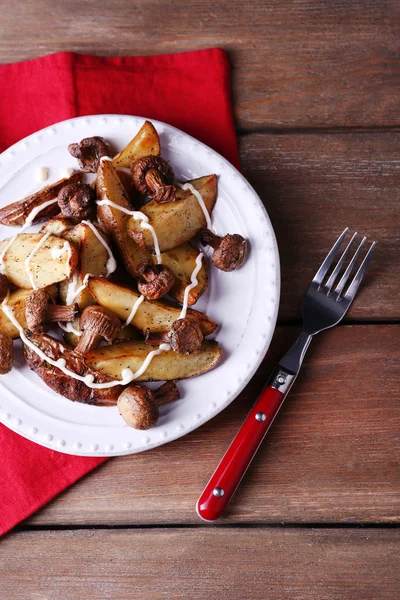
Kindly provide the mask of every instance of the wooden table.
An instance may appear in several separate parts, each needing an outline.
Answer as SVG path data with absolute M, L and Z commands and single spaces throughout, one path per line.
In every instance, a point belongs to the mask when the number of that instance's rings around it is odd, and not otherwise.
M 11 62 L 62 50 L 111 55 L 149 54 L 221 46 L 231 52 L 234 102 L 243 171 L 263 199 L 276 231 L 282 259 L 282 302 L 271 356 L 238 399 L 218 417 L 183 439 L 143 454 L 111 460 L 59 497 L 0 543 L 1 598 L 10 599 L 88 600 L 182 599 L 277 600 L 394 600 L 400 596 L 399 539 L 399 507 L 400 207 L 400 75 L 399 32 L 400 4 L 395 0 L 279 0 L 227 1 L 139 0 L 92 1 L 29 0 L 18 3 L 2 3 L 0 26 L 0 62 Z M 315 339 L 305 362 L 305 368 L 221 523 L 211 527 L 199 521 L 193 508 L 200 491 L 262 387 L 274 359 L 295 338 L 299 324 L 299 299 L 329 245 L 346 224 L 378 241 L 375 256 L 361 292 L 344 325 Z

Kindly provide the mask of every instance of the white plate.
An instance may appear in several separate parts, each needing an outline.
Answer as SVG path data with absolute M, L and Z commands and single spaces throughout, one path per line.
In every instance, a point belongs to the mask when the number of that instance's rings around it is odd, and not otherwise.
M 158 425 L 147 432 L 136 431 L 126 426 L 115 407 L 97 407 L 72 402 L 54 393 L 24 364 L 20 343 L 16 343 L 16 365 L 12 372 L 0 378 L 0 421 L 21 435 L 49 448 L 76 455 L 113 456 L 140 452 L 181 437 L 206 422 L 226 407 L 241 391 L 255 373 L 269 345 L 275 326 L 279 302 L 280 280 L 279 256 L 274 233 L 268 216 L 256 192 L 236 169 L 224 158 L 192 137 L 162 122 L 153 121 L 161 139 L 162 155 L 172 163 L 178 182 L 212 173 L 218 174 L 218 199 L 211 219 L 218 234 L 239 233 L 250 240 L 250 255 L 244 266 L 235 273 L 224 273 L 212 268 L 209 290 L 194 307 L 205 312 L 221 326 L 215 335 L 223 348 L 223 359 L 218 367 L 206 374 L 179 383 L 182 400 L 162 408 Z M 142 126 L 143 118 L 130 116 L 97 115 L 67 120 L 29 136 L 0 155 L 0 207 L 20 199 L 43 187 L 35 181 L 35 173 L 40 166 L 49 168 L 49 182 L 60 179 L 66 167 L 78 167 L 67 151 L 68 144 L 93 135 L 103 136 L 119 151 Z M 0 240 L 10 236 L 15 228 L 0 227 Z

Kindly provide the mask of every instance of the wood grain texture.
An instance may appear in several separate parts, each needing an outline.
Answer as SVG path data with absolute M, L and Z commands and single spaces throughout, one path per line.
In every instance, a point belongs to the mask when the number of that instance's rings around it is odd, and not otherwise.
M 328 331 L 313 340 L 301 374 L 221 522 L 230 523 L 250 523 L 370 522 L 399 523 L 400 461 L 400 408 L 398 397 L 400 386 L 400 325 L 380 326 L 347 326 Z M 296 337 L 295 328 L 278 328 L 272 347 L 270 359 L 265 361 L 251 383 L 237 400 L 217 417 L 185 438 L 144 453 L 113 459 L 76 484 L 32 518 L 28 523 L 38 525 L 84 525 L 201 524 L 195 512 L 195 502 L 264 384 L 275 362 Z
M 389 131 L 385 133 L 364 132 L 315 134 L 247 135 L 241 139 L 240 150 L 244 174 L 255 187 L 266 207 L 276 232 L 281 256 L 282 278 L 282 290 L 279 320 L 300 318 L 300 300 L 310 281 L 338 235 L 348 226 L 352 232 L 357 231 L 378 243 L 361 289 L 347 316 L 346 320 L 372 321 L 400 319 L 400 212 L 399 208 L 400 170 L 400 132 Z
M 278 0 L 255 0 L 250 3 L 234 0 L 211 1 L 121 0 L 110 2 L 106 0 L 27 0 L 21 3 L 3 2 L 0 24 L 0 62 L 13 62 L 61 50 L 110 55 L 157 54 L 217 46 L 225 47 L 231 54 L 235 95 L 235 110 L 239 127 L 246 130 L 263 127 L 387 126 L 400 124 L 398 107 L 400 62 L 398 45 L 400 6 L 397 0 L 358 0 L 342 2 L 303 0 L 289 3 Z
M 150 530 L 115 531 L 35 532 L 18 533 L 7 537 L 0 546 L 0 576 L 2 584 L 2 596 L 8 600 L 64 599 L 127 600 L 188 600 L 209 600 L 263 600 L 270 598 L 276 600 L 392 600 L 398 596 L 400 568 L 399 553 L 400 532 L 393 530 L 300 530 L 216 528 L 154 531 Z

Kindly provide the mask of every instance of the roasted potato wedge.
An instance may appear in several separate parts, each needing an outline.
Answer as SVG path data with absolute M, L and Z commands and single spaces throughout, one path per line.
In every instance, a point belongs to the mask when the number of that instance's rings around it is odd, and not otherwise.
M 57 236 L 50 235 L 34 255 L 30 263 L 30 271 L 37 288 L 43 288 L 66 279 L 71 275 L 78 262 L 79 255 L 75 247 L 69 242 Z M 45 234 L 39 233 L 35 234 L 19 234 L 4 255 L 4 264 L 5 274 L 10 282 L 20 288 L 32 289 L 32 284 L 28 274 L 25 262 L 30 255 L 35 249 Z M 1 254 L 10 240 L 2 240 L 0 244 L 0 254 Z
M 199 351 L 189 355 L 180 355 L 171 350 L 154 356 L 145 372 L 134 381 L 165 381 L 183 379 L 203 374 L 216 366 L 220 360 L 222 353 L 218 343 L 212 340 L 204 340 Z M 123 369 L 130 368 L 134 373 L 140 368 L 151 350 L 149 346 L 142 342 L 132 341 L 95 349 L 85 357 L 85 363 L 89 368 L 106 376 L 119 380 Z
M 43 359 L 28 346 L 24 344 L 24 356 L 28 365 L 53 391 L 73 401 L 101 406 L 108 406 L 115 405 L 119 396 L 123 389 L 120 385 L 101 389 L 94 389 L 90 388 L 82 382 L 66 374 L 58 368 L 51 365 Z M 55 361 L 62 357 L 66 362 L 66 366 L 69 370 L 82 376 L 93 375 L 95 383 L 108 383 L 116 379 L 95 371 L 86 365 L 85 360 L 81 356 L 67 348 L 59 341 L 47 335 L 33 334 L 30 339 L 48 357 Z
M 65 304 L 67 303 L 68 290 L 74 276 L 74 284 L 77 289 L 82 286 L 85 275 L 90 274 L 97 276 L 107 275 L 107 265 L 109 257 L 106 249 L 89 226 L 84 223 L 80 223 L 71 230 L 63 234 L 63 238 L 74 244 L 78 250 L 80 259 L 78 269 L 79 273 L 75 272 L 71 278 L 60 283 L 59 285 L 61 302 Z M 93 297 L 87 289 L 84 289 L 75 300 L 78 304 L 81 310 L 94 303 Z
M 101 227 L 113 240 L 118 249 L 125 267 L 131 276 L 137 276 L 136 266 L 143 260 L 149 258 L 149 253 L 145 250 L 140 248 L 136 243 L 129 235 L 127 230 L 127 226 L 129 219 L 129 215 L 109 205 L 97 206 L 97 215 L 98 221 Z M 126 191 L 111 161 L 102 161 L 98 170 L 96 187 L 99 200 L 107 199 L 127 210 L 132 210 Z
M 26 299 L 31 292 L 31 290 L 24 290 L 23 289 L 12 292 L 8 298 L 7 303 L 13 310 L 16 318 L 23 328 L 26 328 L 25 305 Z M 13 339 L 17 339 L 19 336 L 19 332 L 13 324 L 1 309 L 1 304 L 0 306 L 0 331 L 9 334 Z M 55 300 L 58 294 L 57 285 L 53 285 L 46 288 L 46 292 Z
M 45 187 L 38 192 L 21 200 L 8 205 L 0 209 L 0 223 L 7 226 L 14 226 L 19 227 L 23 226 L 31 211 L 41 205 L 56 198 L 63 187 L 72 183 L 80 182 L 81 178 L 81 173 L 77 172 L 71 175 L 71 177 L 62 179 L 55 183 L 49 185 Z M 60 212 L 58 204 L 54 203 L 42 210 L 33 221 L 34 224 L 47 220 Z
M 153 226 L 157 236 L 161 252 L 174 248 L 188 241 L 198 233 L 200 229 L 206 227 L 206 219 L 196 197 L 188 190 L 178 189 L 176 194 L 177 200 L 173 202 L 159 204 L 154 201 L 148 202 L 141 210 L 149 219 L 149 224 Z M 209 175 L 189 182 L 200 192 L 208 212 L 211 213 L 217 199 L 217 175 Z M 154 252 L 153 238 L 150 231 L 142 228 L 139 220 L 129 217 L 128 229 L 137 234 L 142 234 L 142 238 L 146 247 L 150 252 Z
M 183 302 L 184 294 L 186 287 L 191 283 L 191 276 L 196 266 L 196 261 L 199 251 L 188 243 L 182 245 L 162 253 L 162 263 L 167 266 L 174 272 L 176 279 L 174 285 L 168 294 L 181 303 Z M 189 292 L 188 301 L 189 306 L 194 305 L 202 294 L 207 290 L 208 284 L 208 272 L 206 258 L 204 257 L 202 262 L 202 266 L 197 276 L 198 285 Z M 157 265 L 157 258 L 153 255 L 153 262 Z
M 133 306 L 139 297 L 139 293 L 128 288 L 111 282 L 103 278 L 89 278 L 88 287 L 95 300 L 101 305 L 115 313 L 123 322 L 127 320 L 132 310 Z M 172 325 L 179 317 L 180 309 L 169 305 L 165 302 L 144 300 L 139 307 L 132 321 L 133 326 L 143 331 L 148 328 L 153 332 L 162 332 L 169 331 Z M 188 310 L 187 317 L 197 320 L 204 336 L 210 335 L 218 326 L 207 316 L 195 310 Z
M 143 125 L 139 131 L 123 150 L 113 158 L 113 164 L 117 167 L 122 167 L 129 168 L 131 165 L 133 160 L 150 155 L 160 155 L 160 146 L 158 133 L 150 121 L 145 121 Z
M 56 216 L 49 220 L 41 227 L 40 232 L 43 233 L 51 233 L 55 235 L 61 235 L 67 231 L 73 228 L 74 226 L 71 221 L 64 217 L 60 216 Z

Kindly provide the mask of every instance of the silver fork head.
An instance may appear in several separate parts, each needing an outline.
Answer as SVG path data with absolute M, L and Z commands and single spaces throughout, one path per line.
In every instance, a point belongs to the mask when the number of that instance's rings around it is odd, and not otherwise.
M 349 255 L 358 233 L 354 233 L 334 267 L 328 279 L 324 282 L 329 270 L 333 265 L 343 241 L 348 233 L 348 228 L 346 228 L 335 243 L 323 262 L 312 281 L 303 299 L 302 309 L 304 329 L 310 334 L 314 334 L 325 329 L 332 327 L 341 321 L 353 301 L 372 255 L 375 244 L 373 241 L 353 278 L 345 291 L 346 286 L 352 273 L 366 241 L 365 236 L 361 241 L 358 246 L 336 286 L 337 279 Z

